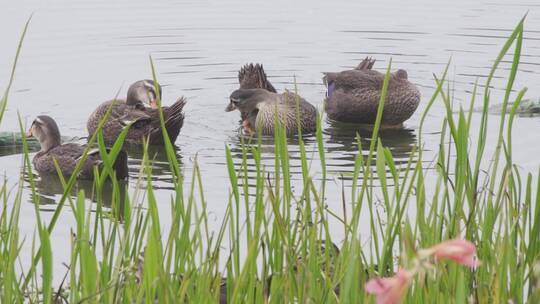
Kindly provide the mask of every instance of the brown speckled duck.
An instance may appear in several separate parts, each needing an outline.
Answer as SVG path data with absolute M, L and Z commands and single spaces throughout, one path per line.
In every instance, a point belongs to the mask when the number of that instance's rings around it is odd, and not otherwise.
M 70 176 L 76 168 L 77 163 L 82 157 L 85 147 L 75 143 L 71 143 L 61 144 L 61 138 L 59 129 L 55 121 L 51 117 L 44 115 L 40 115 L 34 120 L 27 134 L 27 137 L 36 137 L 41 146 L 41 150 L 33 157 L 33 164 L 36 170 L 41 173 L 49 173 L 56 174 L 57 172 L 54 163 L 55 159 L 63 175 Z M 80 171 L 78 177 L 84 179 L 92 179 L 94 176 L 94 167 L 98 166 L 99 169 L 102 165 L 102 161 L 98 149 L 90 150 Z M 120 151 L 114 163 L 114 168 L 117 179 L 124 179 L 128 177 L 127 155 L 125 151 Z
M 299 112 L 300 125 L 302 133 L 310 133 L 314 132 L 316 128 L 317 112 L 316 108 L 300 96 L 290 91 L 286 91 L 282 94 L 278 94 L 272 84 L 268 81 L 262 65 L 258 64 L 249 64 L 241 68 L 238 77 L 239 77 L 240 89 L 233 92 L 230 96 L 230 102 L 226 109 L 227 113 L 234 110 L 239 110 L 241 114 L 243 131 L 249 135 L 254 135 L 259 131 L 264 135 L 274 135 L 274 120 L 277 116 L 285 127 L 288 135 L 295 135 L 298 131 L 298 120 L 297 113 Z M 297 112 L 297 100 L 299 109 Z
M 161 96 L 161 87 L 158 83 L 159 96 L 155 91 L 154 82 L 151 80 L 141 80 L 134 83 L 129 87 L 126 100 L 111 100 L 103 103 L 91 114 L 87 122 L 88 136 L 92 136 L 98 127 L 100 121 L 105 115 L 112 104 L 111 113 L 103 127 L 103 134 L 106 144 L 113 144 L 123 128 L 130 123 L 133 123 L 128 132 L 125 141 L 129 143 L 142 143 L 144 138 L 149 137 L 149 144 L 163 144 L 163 136 L 161 130 L 159 111 L 157 108 L 157 98 Z M 187 101 L 181 96 L 174 104 L 168 107 L 164 106 L 162 107 L 167 133 L 172 143 L 175 142 L 183 125 L 184 117 L 183 108 Z M 145 104 L 151 105 L 147 108 Z
M 371 69 L 376 61 L 370 58 L 365 58 L 355 69 L 334 73 L 326 73 L 323 79 L 328 88 L 327 97 L 325 103 L 325 109 L 329 119 L 341 122 L 363 124 L 374 124 L 375 122 L 385 74 Z M 414 113 L 420 103 L 420 93 L 417 87 L 408 80 L 407 71 L 400 69 L 391 74 L 383 113 L 381 125 L 387 127 L 398 127 Z

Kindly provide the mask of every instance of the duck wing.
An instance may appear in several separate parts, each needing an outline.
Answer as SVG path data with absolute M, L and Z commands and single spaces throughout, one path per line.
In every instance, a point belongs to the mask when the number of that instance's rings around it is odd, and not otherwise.
M 150 114 L 143 110 L 131 109 L 131 110 L 122 112 L 122 115 L 119 115 L 113 119 L 123 126 L 127 126 L 132 123 L 132 128 L 138 128 L 143 129 L 147 127 L 151 122 L 153 118 Z
M 368 90 L 381 90 L 384 80 L 384 74 L 377 71 L 363 69 L 365 70 L 354 70 L 344 71 L 337 74 L 333 83 L 335 86 L 335 90 L 342 89 L 346 91 L 349 91 L 357 89 Z
M 384 81 L 384 74 L 377 71 L 371 70 L 367 67 L 372 67 L 372 63 L 363 65 L 362 69 L 357 69 L 334 73 L 324 73 L 323 81 L 327 87 L 327 96 L 328 98 L 332 97 L 337 90 L 341 90 L 347 92 L 351 92 L 356 90 L 369 91 L 376 91 L 381 89 Z
M 144 109 L 139 109 L 129 106 L 124 103 L 113 104 L 113 108 L 109 117 L 102 129 L 105 141 L 108 144 L 113 144 L 123 129 L 127 126 L 131 124 L 131 126 L 126 136 L 126 141 L 130 142 L 139 143 L 146 133 L 147 134 L 152 129 L 154 117 Z
M 300 123 L 303 132 L 313 132 L 316 127 L 316 120 L 317 112 L 316 108 L 299 95 L 289 91 L 286 91 L 281 94 L 275 94 L 273 99 L 259 105 L 259 111 L 256 120 L 256 125 L 262 129 L 264 135 L 269 135 L 273 134 L 274 128 L 274 120 L 276 115 L 285 126 L 288 134 L 295 134 L 297 131 L 298 112 L 300 115 Z
M 78 163 L 81 159 L 86 146 L 82 146 L 74 143 L 68 143 L 57 147 L 49 152 L 51 161 L 55 159 L 64 175 L 69 176 L 73 173 Z M 102 161 L 99 153 L 99 149 L 91 149 L 88 153 L 86 158 L 78 174 L 79 178 L 93 179 L 94 175 L 94 167 L 97 166 L 101 169 Z
M 110 107 L 111 109 L 110 113 L 102 128 L 104 139 L 107 144 L 112 144 L 117 138 L 124 127 L 131 122 L 135 122 L 146 118 L 144 112 L 133 108 L 125 104 L 125 100 L 111 100 L 101 104 L 90 116 L 87 123 L 88 134 L 91 136 L 95 133 L 101 121 L 106 115 Z M 129 140 L 135 138 L 128 133 L 127 139 Z
M 377 60 L 370 58 L 372 57 L 366 57 L 365 59 L 361 61 L 357 67 L 353 70 L 360 71 L 367 70 L 371 70 L 374 65 L 376 61 Z M 341 73 L 339 72 L 324 72 L 323 80 L 324 84 L 328 86 L 335 82 L 337 78 Z
M 112 106 L 111 115 L 114 115 L 117 104 L 121 103 L 125 104 L 125 101 L 121 100 L 110 100 L 101 104 L 92 112 L 87 121 L 87 129 L 89 136 L 93 135 L 97 129 L 101 121 L 105 116 L 109 108 Z
M 55 174 L 56 172 L 55 160 L 58 165 L 63 175 L 68 176 L 72 174 L 75 168 L 78 160 L 82 154 L 83 149 L 81 149 L 79 145 L 72 143 L 62 145 L 58 146 L 46 152 L 38 152 L 33 160 L 34 165 L 37 171 Z
M 288 105 L 287 119 L 289 128 L 292 124 L 295 128 L 297 125 L 298 119 L 300 119 L 300 123 L 303 133 L 310 133 L 316 131 L 317 109 L 310 103 L 306 100 L 300 96 L 290 91 L 286 90 L 280 97 L 283 103 L 287 101 Z M 296 130 L 289 130 L 288 128 L 288 133 L 296 133 Z
M 80 172 L 78 177 L 91 179 L 94 175 L 94 167 L 98 166 L 100 172 L 103 167 L 103 161 L 101 158 L 100 152 L 98 148 L 92 149 L 88 152 L 87 157 Z M 127 163 L 128 159 L 127 154 L 124 150 L 121 150 L 116 157 L 115 161 L 113 164 L 113 170 L 115 171 L 117 179 L 124 179 L 128 177 L 128 167 Z M 111 149 L 106 149 L 107 153 L 109 153 Z M 79 157 L 77 161 L 81 158 Z

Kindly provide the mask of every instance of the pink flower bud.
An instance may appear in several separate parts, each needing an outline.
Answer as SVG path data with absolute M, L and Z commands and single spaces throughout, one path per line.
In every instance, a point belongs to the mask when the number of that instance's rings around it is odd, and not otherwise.
M 411 280 L 412 276 L 409 272 L 403 269 L 399 269 L 397 273 L 393 277 L 385 278 L 376 278 L 372 279 L 365 284 L 365 288 L 366 292 L 375 295 L 377 298 L 377 304 L 398 304 L 406 292 Z
M 455 239 L 440 243 L 426 250 L 438 260 L 448 259 L 452 260 L 458 263 L 472 268 L 476 268 L 480 265 L 480 261 L 475 257 L 476 253 L 476 248 L 474 244 L 466 240 L 460 239 Z

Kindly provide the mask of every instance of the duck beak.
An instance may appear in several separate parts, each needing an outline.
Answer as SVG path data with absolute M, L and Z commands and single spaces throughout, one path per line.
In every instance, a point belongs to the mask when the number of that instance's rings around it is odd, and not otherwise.
M 235 110 L 236 108 L 236 107 L 232 102 L 230 103 L 229 103 L 227 107 L 225 109 L 226 112 L 230 112 Z
M 26 132 L 25 136 L 26 134 L 26 138 L 32 138 L 33 136 L 32 129 L 30 129 Z
M 153 99 L 152 101 L 151 99 L 150 106 L 151 108 L 156 109 L 158 108 L 158 104 L 157 99 Z

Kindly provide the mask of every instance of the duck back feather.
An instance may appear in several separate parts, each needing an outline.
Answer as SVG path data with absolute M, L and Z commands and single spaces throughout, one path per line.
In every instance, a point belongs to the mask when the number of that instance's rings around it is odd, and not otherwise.
M 315 131 L 316 127 L 317 111 L 314 106 L 298 95 L 289 91 L 280 94 L 274 93 L 272 99 L 260 104 L 256 119 L 256 128 L 261 130 L 263 135 L 270 135 L 274 134 L 275 122 L 276 116 L 286 129 L 287 135 L 298 134 L 298 121 L 300 122 L 300 126 L 302 133 L 311 133 Z
M 355 69 L 336 73 L 326 73 L 323 79 L 328 87 L 328 92 L 325 107 L 328 117 L 333 120 L 350 123 L 374 124 L 382 91 L 385 75 L 380 72 L 372 70 L 375 60 L 366 57 Z M 420 93 L 416 86 L 408 81 L 407 74 L 404 70 L 399 70 L 391 74 L 381 124 L 389 126 L 400 125 L 414 113 L 420 101 Z
M 56 174 L 55 161 L 60 169 L 60 170 L 63 175 L 68 177 L 74 172 L 78 162 L 81 158 L 86 147 L 73 143 L 67 143 L 55 147 L 47 151 L 41 151 L 36 154 L 33 159 L 34 166 L 38 172 Z M 78 174 L 78 177 L 84 179 L 94 179 L 94 167 L 98 166 L 98 170 L 102 169 L 103 163 L 97 149 L 89 152 Z M 117 179 L 124 179 L 128 177 L 127 153 L 122 150 L 119 153 L 113 165 Z

